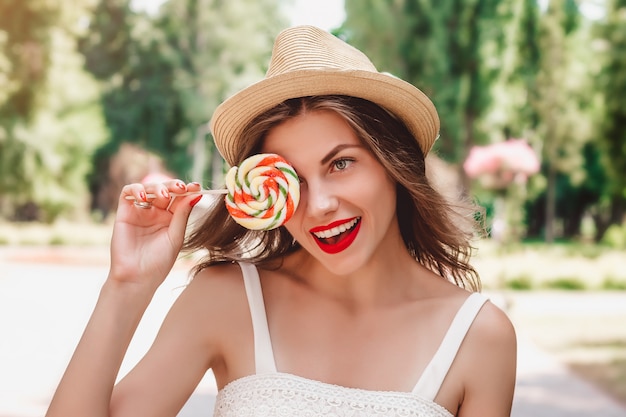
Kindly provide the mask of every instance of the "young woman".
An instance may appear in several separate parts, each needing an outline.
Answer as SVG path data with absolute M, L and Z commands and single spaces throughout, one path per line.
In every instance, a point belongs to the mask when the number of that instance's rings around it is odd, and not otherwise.
M 415 86 L 377 71 L 362 53 L 322 30 L 307 26 L 288 29 L 277 37 L 267 77 L 230 98 L 217 109 L 211 121 L 216 147 L 232 167 L 255 153 L 278 153 L 294 167 L 300 179 L 300 203 L 292 218 L 277 229 L 266 231 L 247 230 L 233 220 L 220 200 L 184 243 L 188 215 L 199 198 L 193 195 L 171 199 L 176 193 L 199 190 L 199 185 L 174 181 L 163 184 L 131 184 L 122 189 L 111 246 L 111 268 L 92 317 L 50 405 L 48 416 L 175 416 L 207 370 L 212 369 L 219 387 L 214 416 L 466 416 L 500 417 L 510 415 L 515 380 L 516 344 L 514 329 L 504 313 L 479 294 L 479 276 L 469 263 L 471 231 L 462 224 L 472 220 L 455 209 L 428 184 L 424 160 L 438 134 L 439 121 L 432 103 Z M 115 386 L 118 369 L 137 325 L 155 291 L 168 274 L 181 250 L 207 250 L 207 256 L 194 270 L 194 278 L 174 304 L 149 352 L 129 374 Z M 157 196 L 145 205 L 147 192 Z

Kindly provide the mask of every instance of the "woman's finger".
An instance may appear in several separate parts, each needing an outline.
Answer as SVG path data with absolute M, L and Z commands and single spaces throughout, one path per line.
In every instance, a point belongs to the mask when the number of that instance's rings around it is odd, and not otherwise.
M 172 192 L 170 200 L 166 208 L 169 212 L 174 213 L 176 207 L 180 202 L 183 197 L 187 197 L 190 195 L 195 198 L 196 197 L 193 193 L 201 190 L 200 184 L 196 182 L 191 182 L 193 183 L 185 184 L 183 182 L 184 189 L 178 184 L 173 184 L 181 191 Z M 189 199 L 184 200 L 188 201 Z M 192 193 L 188 194 L 187 193 Z
M 129 202 L 142 203 L 150 203 L 154 196 L 149 196 L 146 190 L 144 185 L 139 183 L 134 183 L 132 184 L 128 184 L 123 187 L 120 195 L 119 204 L 129 204 Z

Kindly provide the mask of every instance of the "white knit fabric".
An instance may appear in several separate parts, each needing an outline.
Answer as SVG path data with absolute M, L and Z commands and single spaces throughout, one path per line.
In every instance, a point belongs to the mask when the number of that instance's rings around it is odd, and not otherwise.
M 258 272 L 252 264 L 241 264 L 252 317 L 255 345 L 256 374 L 244 377 L 231 382 L 218 393 L 213 417 L 287 417 L 306 416 L 364 417 L 452 417 L 451 412 L 433 401 L 464 338 L 479 310 L 487 299 L 478 293 L 470 295 L 457 314 L 438 350 L 420 378 L 412 392 L 373 391 L 339 386 L 276 371 Z
M 284 373 L 274 373 L 248 376 L 231 382 L 218 393 L 214 413 L 214 417 L 294 417 L 298 416 L 373 417 L 452 417 L 447 410 L 436 403 L 423 398 L 413 393 L 372 391 L 344 387 L 315 381 Z

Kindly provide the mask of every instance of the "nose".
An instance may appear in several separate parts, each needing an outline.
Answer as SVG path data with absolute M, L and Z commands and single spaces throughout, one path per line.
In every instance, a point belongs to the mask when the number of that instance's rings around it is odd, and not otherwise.
M 339 204 L 339 200 L 334 189 L 328 184 L 321 182 L 308 182 L 306 191 L 307 209 L 307 214 L 312 217 L 322 217 L 337 210 Z

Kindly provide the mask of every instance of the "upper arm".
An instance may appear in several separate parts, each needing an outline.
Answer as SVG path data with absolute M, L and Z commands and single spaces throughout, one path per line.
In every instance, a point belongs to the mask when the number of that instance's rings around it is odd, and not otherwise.
M 464 396 L 458 412 L 458 417 L 471 417 L 479 415 L 485 417 L 502 417 L 510 415 L 512 405 L 516 376 L 517 345 L 515 331 L 508 317 L 498 308 L 490 303 L 486 303 L 476 319 L 466 338 L 463 354 Z
M 215 276 L 215 271 L 211 271 L 210 276 L 204 272 L 195 277 L 177 299 L 168 313 L 152 345 L 146 354 L 139 362 L 114 388 L 111 404 L 111 416 L 135 416 L 139 415 L 162 416 L 176 416 L 206 372 L 221 356 L 220 342 L 223 336 L 229 301 L 237 292 L 228 287 L 240 284 L 241 278 L 235 283 L 227 283 L 229 276 Z M 217 267 L 218 273 L 222 272 L 223 267 Z

